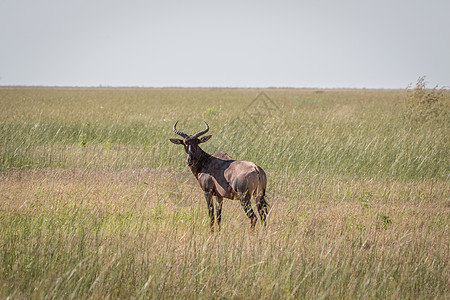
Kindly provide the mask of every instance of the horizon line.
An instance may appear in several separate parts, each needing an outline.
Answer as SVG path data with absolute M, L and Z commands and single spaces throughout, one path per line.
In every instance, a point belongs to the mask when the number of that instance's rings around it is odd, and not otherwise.
M 317 90 L 404 90 L 410 88 L 412 84 L 406 87 L 401 88 L 371 87 L 310 87 L 274 86 L 256 87 L 248 86 L 250 87 L 230 86 L 170 86 L 160 86 L 118 85 L 49 85 L 32 85 L 10 84 L 4 85 L 0 84 L 0 88 L 87 88 L 91 89 L 95 88 L 128 89 L 195 89 L 246 89 L 250 90 L 261 89 L 269 89 L 276 90 L 289 89 L 294 90 L 294 89 Z

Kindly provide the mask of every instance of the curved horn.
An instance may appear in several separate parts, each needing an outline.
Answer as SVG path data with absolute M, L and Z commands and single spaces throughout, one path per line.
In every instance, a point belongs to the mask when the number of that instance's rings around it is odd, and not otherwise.
M 178 122 L 178 121 L 174 124 L 173 129 L 174 133 L 175 133 L 183 137 L 183 138 L 187 138 L 190 136 L 182 132 L 177 130 L 176 127 L 176 126 Z
M 209 127 L 207 123 L 206 122 L 205 120 L 204 122 L 206 126 L 206 129 L 200 132 L 199 132 L 194 135 L 192 136 L 196 138 L 197 138 L 202 135 L 208 132 L 209 131 Z

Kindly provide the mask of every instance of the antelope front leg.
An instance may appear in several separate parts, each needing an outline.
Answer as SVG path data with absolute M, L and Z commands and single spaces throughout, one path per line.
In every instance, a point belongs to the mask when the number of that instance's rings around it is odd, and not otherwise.
M 221 229 L 221 212 L 222 210 L 223 198 L 218 196 L 216 198 L 216 216 L 218 227 L 219 232 Z
M 209 216 L 210 220 L 210 228 L 212 234 L 214 231 L 214 208 L 212 198 L 212 196 L 210 192 L 204 192 L 205 197 L 208 209 Z

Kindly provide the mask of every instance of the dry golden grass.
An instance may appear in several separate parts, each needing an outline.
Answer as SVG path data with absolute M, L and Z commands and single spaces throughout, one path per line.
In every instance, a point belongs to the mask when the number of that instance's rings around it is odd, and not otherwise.
M 248 222 L 237 201 L 225 201 L 222 232 L 209 235 L 207 215 L 200 190 L 187 170 L 180 171 L 147 169 L 120 171 L 73 169 L 48 169 L 2 172 L 0 183 L 3 221 L 2 239 L 4 243 L 2 293 L 16 297 L 62 297 L 70 292 L 75 297 L 153 297 L 246 298 L 252 295 L 265 298 L 312 297 L 350 298 L 363 297 L 411 298 L 432 296 L 443 297 L 448 293 L 449 234 L 448 230 L 450 206 L 447 183 L 427 181 L 406 183 L 394 181 L 368 181 L 361 180 L 287 177 L 285 183 L 273 186 L 268 196 L 273 208 L 267 229 L 259 227 L 254 234 L 248 233 Z

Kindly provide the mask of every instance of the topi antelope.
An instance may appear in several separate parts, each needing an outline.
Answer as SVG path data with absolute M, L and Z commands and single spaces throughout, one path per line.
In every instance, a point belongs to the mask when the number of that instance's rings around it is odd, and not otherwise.
M 212 197 L 216 196 L 216 217 L 219 230 L 221 225 L 221 215 L 223 198 L 234 199 L 239 199 L 242 206 L 247 215 L 250 220 L 250 226 L 253 231 L 257 218 L 251 206 L 250 200 L 252 196 L 255 198 L 257 209 L 263 224 L 266 225 L 266 218 L 268 214 L 269 205 L 264 199 L 267 180 L 266 175 L 262 168 L 251 162 L 238 160 L 234 160 L 224 152 L 219 152 L 211 155 L 203 151 L 198 145 L 207 141 L 211 138 L 211 135 L 200 137 L 209 131 L 209 126 L 205 121 L 206 129 L 193 135 L 186 134 L 176 129 L 177 121 L 173 127 L 173 132 L 184 138 L 182 139 L 171 138 L 170 141 L 175 144 L 183 145 L 186 155 L 186 163 L 190 168 L 197 180 L 204 193 L 209 212 L 211 233 L 214 231 L 214 209 Z

